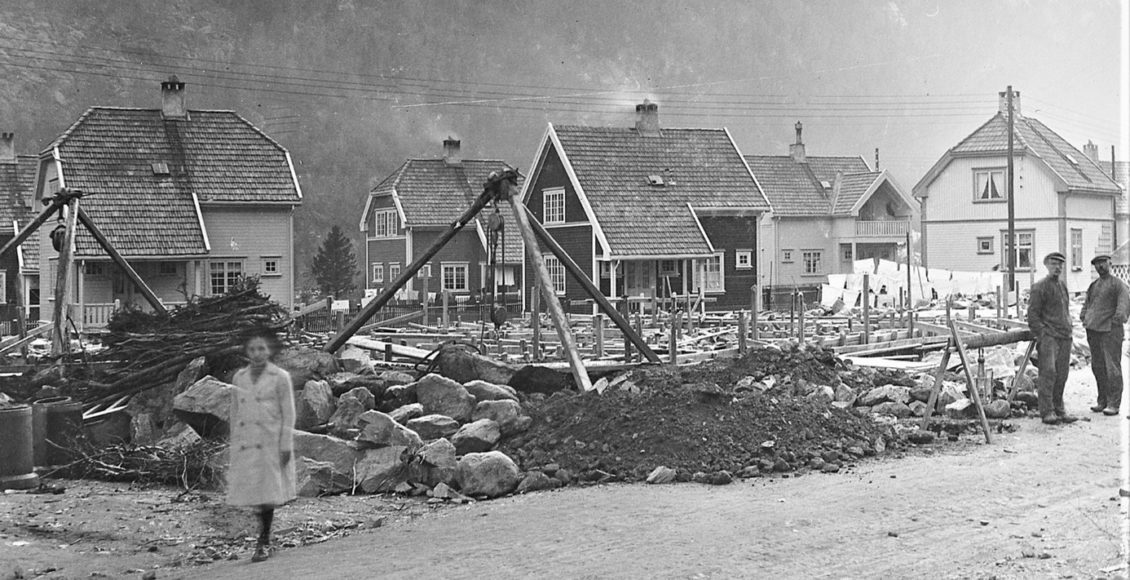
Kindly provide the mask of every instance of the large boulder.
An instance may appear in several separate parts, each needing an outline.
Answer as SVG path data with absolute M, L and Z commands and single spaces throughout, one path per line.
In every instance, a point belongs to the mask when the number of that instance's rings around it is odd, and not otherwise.
M 479 402 L 476 406 L 472 415 L 472 420 L 477 421 L 483 419 L 489 419 L 497 423 L 503 436 L 509 436 L 525 430 L 529 427 L 530 419 L 522 415 L 521 405 L 515 400 L 506 399 L 502 400 L 487 400 Z
M 933 390 L 934 380 L 932 376 L 924 374 L 919 383 L 910 389 L 910 397 L 912 401 L 919 401 L 925 403 L 929 403 L 929 398 Z
M 858 398 L 856 392 L 851 388 L 844 384 L 840 384 L 835 387 L 834 402 L 839 403 L 843 403 L 845 407 L 849 407 L 853 405 Z
M 1008 419 L 1011 415 L 1011 406 L 1007 400 L 997 399 L 990 402 L 985 406 L 984 411 L 987 418 L 998 419 Z
M 485 452 L 491 450 L 501 437 L 501 431 L 498 423 L 489 419 L 481 419 L 462 426 L 450 439 L 455 447 L 458 455 Z
M 333 463 L 313 460 L 306 457 L 301 457 L 296 460 L 296 488 L 298 497 L 316 497 L 322 495 L 344 492 L 352 489 L 353 483 L 352 475 L 343 473 L 336 469 Z
M 408 464 L 405 457 L 405 446 L 390 446 L 367 450 L 361 460 L 357 462 L 355 481 L 360 488 L 367 493 L 376 493 L 393 491 L 397 485 L 408 480 Z
M 174 413 L 180 420 L 190 426 L 203 436 L 223 436 L 228 433 L 232 399 L 235 386 L 222 382 L 211 376 L 205 376 L 183 392 L 176 395 L 173 401 Z
M 362 349 L 352 345 L 348 345 L 338 352 L 338 357 L 339 363 L 342 369 L 347 372 L 359 374 L 367 370 L 371 371 L 373 367 L 373 363 L 368 350 Z
M 879 415 L 889 415 L 898 418 L 905 418 L 913 415 L 912 409 L 906 404 L 899 402 L 895 402 L 887 401 L 871 407 L 871 413 Z
M 491 451 L 482 453 L 473 453 L 465 455 L 458 461 L 455 478 L 463 494 L 476 496 L 497 497 L 514 491 L 520 480 L 519 468 L 507 455 L 497 451 Z
M 506 383 L 520 393 L 530 394 L 539 393 L 548 395 L 560 391 L 575 388 L 571 377 L 568 373 L 564 373 L 536 365 L 531 365 L 520 368 Z
M 336 402 L 329 384 L 325 381 L 320 380 L 316 381 L 312 380 L 306 382 L 304 388 L 296 393 L 295 397 L 296 419 L 295 427 L 299 429 L 307 429 L 328 422 L 336 409 Z
M 477 402 L 490 401 L 507 399 L 518 401 L 518 397 L 517 392 L 514 388 L 507 385 L 499 385 L 480 380 L 475 380 L 464 384 L 465 389 L 475 398 Z
M 325 379 L 340 371 L 337 361 L 332 354 L 312 347 L 294 347 L 283 350 L 273 359 L 276 365 L 288 371 L 293 385 L 305 385 L 307 381 Z
M 385 382 L 387 386 L 407 385 L 413 383 L 417 379 L 407 372 L 388 370 L 390 371 L 384 371 L 378 374 L 378 378 Z
M 463 348 L 454 345 L 442 348 L 434 360 L 438 373 L 460 383 L 465 383 L 476 380 L 481 380 L 496 384 L 509 384 L 511 378 L 514 374 L 514 370 L 504 363 L 470 352 Z
M 416 452 L 409 464 L 409 481 L 426 485 L 431 488 L 440 483 L 453 484 L 457 463 L 456 451 L 454 445 L 446 439 L 437 439 L 426 444 Z
M 424 410 L 423 405 L 416 403 L 413 403 L 401 406 L 388 413 L 398 423 L 406 425 L 410 420 L 424 415 Z
M 413 451 L 423 445 L 422 440 L 417 433 L 398 423 L 389 415 L 376 411 L 367 411 L 358 418 L 357 424 L 361 431 L 356 440 L 363 444 L 374 447 L 389 447 L 393 446 L 406 447 Z
M 387 387 L 381 394 L 380 400 L 381 402 L 377 408 L 381 410 L 392 410 L 418 402 L 416 383 L 405 385 L 399 385 Z
M 374 402 L 372 394 L 367 389 L 361 388 L 356 388 L 339 396 L 334 414 L 329 418 L 329 422 L 333 425 L 332 432 L 338 436 L 342 436 L 351 430 L 356 429 L 360 416 L 367 411 L 372 410 Z
M 976 410 L 974 402 L 966 397 L 945 405 L 945 414 L 948 418 L 957 419 L 971 418 L 976 417 Z
M 942 411 L 950 404 L 954 402 L 965 398 L 964 392 L 959 384 L 953 383 L 943 382 L 942 388 L 938 395 L 937 408 Z
M 873 388 L 862 395 L 857 402 L 861 406 L 874 406 L 886 402 L 908 403 L 910 399 L 910 388 L 896 385 L 884 385 L 882 386 Z
M 458 422 L 451 418 L 443 415 L 435 414 L 431 414 L 409 420 L 406 424 L 407 428 L 416 432 L 424 441 L 440 439 L 453 435 L 459 430 L 460 426 Z
M 438 414 L 447 416 L 462 423 L 470 420 L 475 406 L 475 400 L 461 384 L 451 379 L 435 374 L 429 374 L 418 381 L 415 385 L 416 396 L 419 403 L 423 405 L 426 414 Z
M 521 480 L 516 488 L 515 492 L 520 494 L 551 489 L 554 487 L 554 481 L 547 475 L 540 471 L 533 471 L 526 474 Z
M 364 449 L 355 442 L 343 440 L 333 436 L 309 433 L 302 431 L 294 431 L 294 458 L 306 458 L 312 461 L 330 464 L 336 473 L 345 474 L 351 482 L 356 462 L 363 457 Z

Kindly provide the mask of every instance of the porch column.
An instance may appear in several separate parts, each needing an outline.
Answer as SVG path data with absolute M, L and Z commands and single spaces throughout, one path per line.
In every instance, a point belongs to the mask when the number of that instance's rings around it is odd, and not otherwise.
M 689 291 L 688 289 L 689 279 L 691 275 L 691 260 L 687 260 L 683 260 L 683 265 L 682 288 L 681 295 L 685 296 Z
M 85 260 L 80 260 L 78 264 L 78 270 L 76 278 L 77 290 L 77 320 L 74 321 L 80 335 L 84 332 L 85 310 L 85 294 L 84 290 L 85 268 Z
M 855 240 L 853 240 L 851 245 L 852 247 L 852 269 L 850 273 L 854 273 L 854 261 L 858 259 L 857 244 Z
M 203 286 L 202 282 L 203 274 L 203 262 L 200 260 L 196 260 L 192 262 L 193 268 L 193 279 L 192 283 L 193 287 L 193 295 L 198 297 L 203 295 Z

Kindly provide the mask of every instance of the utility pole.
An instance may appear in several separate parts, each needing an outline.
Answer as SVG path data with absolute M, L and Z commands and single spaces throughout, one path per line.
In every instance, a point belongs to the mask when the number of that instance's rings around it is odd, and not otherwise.
M 1015 249 L 1015 214 L 1014 191 L 1014 163 L 1013 159 L 1014 147 L 1014 115 L 1012 86 L 1007 86 L 1007 131 L 1008 135 L 1007 144 L 1007 168 L 1006 172 L 1007 188 L 1007 240 L 1006 244 L 1008 273 L 1008 287 L 1011 291 L 1015 287 L 1016 254 Z

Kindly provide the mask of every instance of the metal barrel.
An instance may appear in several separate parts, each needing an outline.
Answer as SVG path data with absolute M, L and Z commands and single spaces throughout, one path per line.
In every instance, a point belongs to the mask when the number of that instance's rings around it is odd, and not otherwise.
M 32 455 L 32 409 L 28 404 L 8 407 L 0 407 L 0 489 L 30 489 L 36 487 L 40 481 L 35 473 Z
M 69 462 L 72 455 L 68 450 L 75 438 L 81 434 L 83 425 L 82 414 L 82 404 L 69 397 L 62 396 L 42 399 L 33 402 L 33 458 L 36 466 L 60 465 Z

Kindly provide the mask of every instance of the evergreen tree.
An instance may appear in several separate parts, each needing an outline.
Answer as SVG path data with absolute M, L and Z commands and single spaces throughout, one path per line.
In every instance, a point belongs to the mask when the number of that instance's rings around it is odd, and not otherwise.
M 356 287 L 355 281 L 357 273 L 356 264 L 356 258 L 351 241 L 338 226 L 334 225 L 319 248 L 310 268 L 317 286 L 325 296 L 330 296 L 340 299 L 346 298 Z

